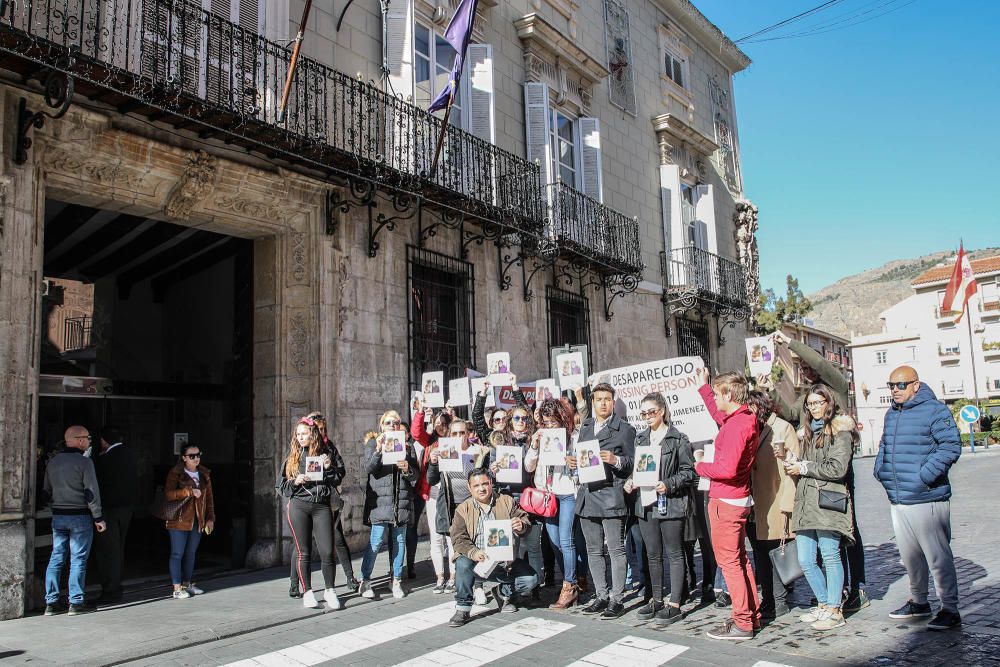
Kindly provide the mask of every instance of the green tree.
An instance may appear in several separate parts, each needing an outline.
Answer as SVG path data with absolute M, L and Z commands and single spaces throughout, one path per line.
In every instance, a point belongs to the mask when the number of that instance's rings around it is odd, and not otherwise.
M 772 288 L 762 291 L 758 298 L 758 309 L 755 319 L 755 328 L 759 334 L 766 334 L 779 330 L 783 323 L 799 321 L 812 310 L 812 304 L 809 299 L 805 297 L 800 288 L 798 280 L 789 274 L 786 278 L 786 292 L 784 296 L 778 296 Z

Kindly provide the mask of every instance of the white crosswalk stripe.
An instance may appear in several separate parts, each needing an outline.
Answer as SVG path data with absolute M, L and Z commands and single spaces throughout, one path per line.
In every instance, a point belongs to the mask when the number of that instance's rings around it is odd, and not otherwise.
M 454 612 L 454 602 L 445 603 L 311 641 L 305 643 L 229 664 L 225 667 L 294 667 L 315 665 L 401 638 L 446 623 Z M 392 628 L 391 632 L 386 631 L 388 627 Z
M 793 667 L 782 663 L 777 663 L 768 661 L 758 661 L 751 667 Z
M 572 663 L 567 667 L 591 667 L 595 666 L 610 667 L 621 667 L 625 665 L 640 667 L 656 667 L 666 663 L 686 651 L 688 647 L 680 645 L 632 636 L 625 636 L 617 641 Z
M 532 645 L 550 638 L 575 626 L 568 623 L 557 622 L 535 617 L 528 617 L 513 624 L 484 633 L 442 649 L 430 652 L 414 659 L 401 663 L 395 667 L 439 666 L 456 667 L 477 667 L 500 659 Z

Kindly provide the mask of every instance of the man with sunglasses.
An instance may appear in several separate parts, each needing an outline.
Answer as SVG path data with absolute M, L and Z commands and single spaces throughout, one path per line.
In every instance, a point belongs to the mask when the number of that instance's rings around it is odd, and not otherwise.
M 888 384 L 891 394 L 892 404 L 885 417 L 884 429 L 873 472 L 886 490 L 891 506 L 891 516 L 898 549 L 909 579 L 911 597 L 903 606 L 888 615 L 894 619 L 926 618 L 933 614 L 928 599 L 928 576 L 932 573 L 942 608 L 926 626 L 932 630 L 945 630 L 960 627 L 961 620 L 958 610 L 958 589 L 956 571 L 950 544 L 950 485 L 947 472 L 960 456 L 961 446 L 959 431 L 948 407 L 938 399 L 928 385 L 919 381 L 916 370 L 908 366 L 900 366 L 891 373 Z
M 45 578 L 46 617 L 68 611 L 60 601 L 60 580 L 66 560 L 70 560 L 68 615 L 75 615 L 93 611 L 93 606 L 86 605 L 84 598 L 86 566 L 93 540 L 93 531 L 103 532 L 107 528 L 103 518 L 98 482 L 93 462 L 82 454 L 90 447 L 91 437 L 86 427 L 74 425 L 68 428 L 64 434 L 65 448 L 51 459 L 46 468 L 43 485 L 44 492 L 51 501 L 52 515 L 52 551 Z

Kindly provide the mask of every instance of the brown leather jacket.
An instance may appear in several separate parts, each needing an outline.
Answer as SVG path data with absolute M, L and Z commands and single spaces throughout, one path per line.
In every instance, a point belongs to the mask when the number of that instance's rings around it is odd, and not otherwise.
M 164 495 L 167 500 L 176 500 L 191 497 L 190 501 L 185 504 L 177 520 L 165 522 L 166 529 L 189 531 L 193 528 L 195 518 L 197 518 L 200 532 L 204 532 L 206 522 L 210 521 L 214 523 L 215 517 L 213 494 L 209 469 L 199 465 L 197 470 L 200 478 L 200 484 L 196 486 L 195 481 L 185 472 L 183 463 L 178 463 L 168 473 L 164 487 Z M 201 498 L 193 498 L 193 491 L 196 487 L 202 491 Z

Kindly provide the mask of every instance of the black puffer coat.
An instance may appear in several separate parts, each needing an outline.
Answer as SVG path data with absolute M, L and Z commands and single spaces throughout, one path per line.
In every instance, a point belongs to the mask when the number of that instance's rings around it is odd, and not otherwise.
M 364 466 L 368 473 L 365 509 L 366 524 L 370 525 L 379 523 L 403 526 L 409 523 L 416 494 L 415 488 L 419 477 L 419 468 L 415 452 L 411 443 L 406 444 L 406 460 L 409 465 L 408 472 L 404 474 L 395 464 L 383 465 L 380 452 L 376 452 L 376 439 L 369 439 L 365 445 L 363 459 Z

